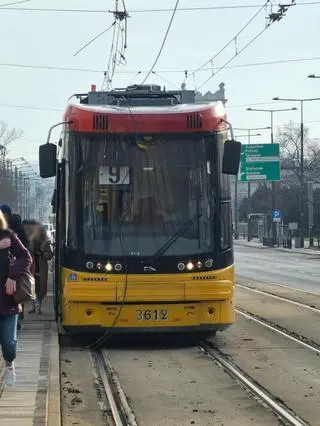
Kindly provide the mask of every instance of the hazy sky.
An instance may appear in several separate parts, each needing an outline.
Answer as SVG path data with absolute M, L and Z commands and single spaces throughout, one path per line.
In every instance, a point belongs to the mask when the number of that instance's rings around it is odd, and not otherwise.
M 93 83 L 100 87 L 104 76 L 99 72 L 61 71 L 8 66 L 3 64 L 33 65 L 101 70 L 105 69 L 108 58 L 112 33 L 108 32 L 75 58 L 73 53 L 90 39 L 112 23 L 113 15 L 105 13 L 49 12 L 18 10 L 13 8 L 53 8 L 102 10 L 113 9 L 115 0 L 34 0 L 14 6 L 9 10 L 0 8 L 1 60 L 1 80 L 0 120 L 25 131 L 23 138 L 10 146 L 10 157 L 23 156 L 29 160 L 37 159 L 39 143 L 46 140 L 48 128 L 60 120 L 68 98 L 74 93 L 87 91 Z M 320 72 L 319 30 L 320 12 L 320 2 L 309 6 L 304 0 L 291 7 L 282 21 L 274 24 L 246 50 L 230 63 L 231 68 L 223 70 L 202 87 L 200 91 L 215 91 L 222 80 L 226 84 L 227 108 L 229 118 L 235 127 L 257 127 L 269 125 L 269 114 L 246 112 L 246 106 L 254 106 L 262 108 L 299 106 L 295 104 L 272 103 L 272 97 L 320 97 L 320 80 L 306 79 L 307 74 Z M 221 49 L 245 24 L 263 4 L 263 0 L 180 0 L 180 7 L 255 5 L 255 8 L 244 8 L 183 11 L 177 12 L 163 53 L 155 69 L 160 76 L 152 76 L 148 82 L 164 85 L 169 89 L 179 88 L 184 79 L 184 71 L 197 68 Z M 119 67 L 112 86 L 121 87 L 134 82 L 141 82 L 141 76 L 135 76 L 138 70 L 148 70 L 156 56 L 172 12 L 153 12 L 143 13 L 133 12 L 128 23 L 128 47 L 126 55 L 127 65 Z M 305 120 L 314 138 L 320 138 L 320 101 L 305 105 Z M 126 0 L 127 10 L 174 7 L 175 0 Z M 238 50 L 265 27 L 265 15 L 263 11 L 238 38 Z M 319 58 L 315 60 L 258 66 L 234 67 L 235 65 L 303 58 Z M 293 120 L 299 122 L 299 112 L 278 113 L 276 117 L 277 125 Z M 211 71 L 197 73 L 195 79 L 187 79 L 187 87 L 191 89 L 201 84 L 210 75 Z M 234 43 L 214 60 L 214 66 L 219 67 L 234 54 Z M 255 142 L 269 141 L 269 134 L 265 133 L 264 137 L 255 138 Z M 169 70 L 181 70 L 181 72 L 163 72 Z M 1 0 L 0 5 L 11 1 Z M 59 130 L 53 135 L 59 138 Z

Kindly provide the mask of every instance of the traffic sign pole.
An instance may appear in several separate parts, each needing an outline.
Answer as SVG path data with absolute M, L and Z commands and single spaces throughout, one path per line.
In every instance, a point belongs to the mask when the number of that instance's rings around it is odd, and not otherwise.
M 271 194 L 271 211 L 274 212 L 277 206 L 276 199 L 276 182 L 272 181 L 271 185 L 271 189 L 272 193 Z M 277 232 L 276 223 L 272 222 L 271 227 L 272 236 L 273 244 L 277 243 L 276 242 L 277 236 Z M 273 117 L 274 111 L 271 110 L 271 143 L 273 146 L 274 142 L 273 126 L 274 124 Z

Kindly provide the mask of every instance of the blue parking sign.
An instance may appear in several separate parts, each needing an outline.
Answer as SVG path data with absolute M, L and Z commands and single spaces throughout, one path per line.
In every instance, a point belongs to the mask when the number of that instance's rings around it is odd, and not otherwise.
M 272 212 L 272 218 L 274 222 L 280 222 L 281 218 L 281 212 L 278 210 L 276 210 Z

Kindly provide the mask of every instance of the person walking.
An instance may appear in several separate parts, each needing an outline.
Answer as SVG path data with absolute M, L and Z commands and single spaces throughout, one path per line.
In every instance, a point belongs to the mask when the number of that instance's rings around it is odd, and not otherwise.
M 7 205 L 0 205 L 0 209 L 3 213 L 7 221 L 9 227 L 12 231 L 16 233 L 19 239 L 26 248 L 30 251 L 29 241 L 23 226 L 21 216 L 17 214 L 13 214 L 11 208 Z M 24 318 L 24 304 L 21 305 L 21 310 L 18 321 L 17 328 L 19 331 L 21 328 L 21 322 Z
M 32 251 L 34 263 L 35 289 L 36 299 L 32 303 L 32 308 L 28 313 L 33 313 L 42 314 L 42 303 L 47 293 L 48 273 L 48 262 L 53 258 L 53 254 L 47 234 L 45 228 L 41 224 L 36 222 L 33 227 L 33 231 L 29 237 L 32 247 Z
M 19 306 L 15 301 L 13 296 L 16 290 L 16 280 L 28 273 L 31 266 L 32 260 L 29 252 L 21 242 L 15 233 L 10 230 L 4 214 L 0 210 L 0 342 L 5 365 L 4 383 L 9 386 L 14 385 L 16 378 L 14 363 L 16 357 L 17 337 L 17 327 L 19 310 Z M 13 265 L 10 264 L 10 254 L 14 259 Z

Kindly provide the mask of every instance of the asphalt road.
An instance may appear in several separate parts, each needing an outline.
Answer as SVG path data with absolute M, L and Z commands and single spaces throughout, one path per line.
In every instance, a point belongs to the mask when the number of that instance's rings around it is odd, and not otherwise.
M 264 249 L 234 245 L 235 255 L 236 274 L 245 277 L 270 283 L 285 285 L 294 288 L 315 293 L 320 294 L 320 255 L 308 255 L 293 253 L 282 252 L 274 249 Z

